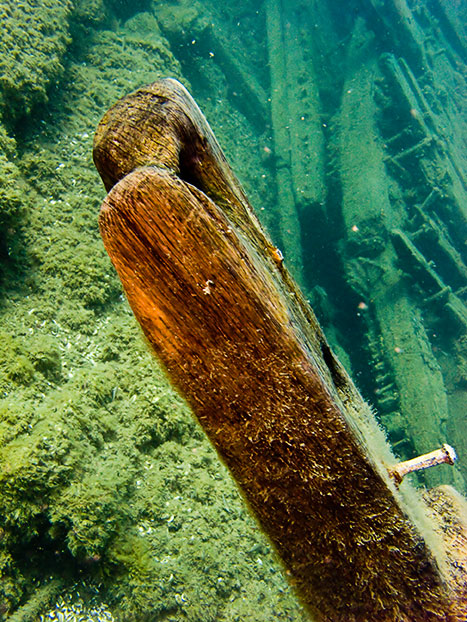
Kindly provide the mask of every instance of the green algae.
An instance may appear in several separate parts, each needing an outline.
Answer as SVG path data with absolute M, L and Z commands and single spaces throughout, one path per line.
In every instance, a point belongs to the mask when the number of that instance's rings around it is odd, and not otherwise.
M 4 270 L 2 266 L 8 259 L 10 253 L 9 244 L 15 233 L 16 220 L 20 212 L 23 205 L 23 200 L 22 196 L 23 184 L 19 169 L 11 159 L 15 151 L 16 144 L 14 140 L 7 136 L 6 132 L 4 127 L 0 125 L 0 256 L 1 260 L 0 267 L 0 281 L 2 278 Z
M 48 87 L 62 76 L 64 70 L 63 58 L 70 40 L 68 29 L 69 19 L 72 3 L 67 0 L 42 0 L 39 5 L 33 0 L 18 2 L 7 0 L 0 10 L 0 16 L 2 23 L 2 35 L 0 46 L 0 113 L 11 122 L 29 115 L 34 106 L 48 102 Z
M 124 24 L 115 23 L 101 3 L 80 3 L 58 14 L 57 42 L 38 43 L 37 74 L 30 73 L 31 60 L 23 61 L 23 46 L 16 71 L 22 72 L 23 95 L 1 91 L 18 104 L 8 118 L 27 116 L 16 142 L 2 129 L 5 175 L 5 195 L 0 216 L 10 228 L 7 278 L 3 281 L 2 328 L 0 339 L 0 617 L 34 601 L 35 595 L 58 579 L 71 588 L 80 581 L 100 586 L 101 597 L 109 601 L 122 620 L 141 620 L 170 615 L 171 619 L 232 620 L 235 612 L 250 611 L 256 598 L 263 606 L 248 619 L 266 620 L 276 616 L 297 620 L 303 618 L 262 536 L 250 519 L 235 487 L 181 400 L 173 391 L 147 349 L 121 294 L 121 288 L 103 248 L 97 226 L 98 209 L 104 194 L 91 160 L 92 135 L 101 114 L 123 93 L 168 74 L 183 79 L 180 68 L 151 14 L 139 14 Z M 230 115 L 226 103 L 218 124 L 228 132 L 245 122 Z M 41 53 L 57 45 L 57 64 L 41 68 Z M 250 129 L 234 149 L 239 160 L 249 148 Z M 65 58 L 62 53 L 69 43 L 74 56 Z M 40 88 L 37 93 L 29 85 L 34 79 Z

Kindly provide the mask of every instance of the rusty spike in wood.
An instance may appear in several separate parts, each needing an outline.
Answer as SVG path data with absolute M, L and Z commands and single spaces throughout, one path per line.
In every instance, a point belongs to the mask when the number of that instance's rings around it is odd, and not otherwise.
M 240 487 L 248 503 L 291 574 L 299 595 L 316 621 L 349 622 L 451 621 L 464 607 L 440 560 L 436 562 L 431 550 L 436 548 L 434 532 L 422 535 L 387 474 L 385 465 L 394 461 L 369 410 L 329 348 L 316 321 L 257 222 L 208 125 L 192 98 L 178 82 L 167 78 L 123 98 L 105 116 L 96 133 L 94 160 L 109 192 L 101 209 L 100 226 L 105 246 L 117 270 L 131 306 L 150 343 L 174 383 L 191 405 L 203 428 Z

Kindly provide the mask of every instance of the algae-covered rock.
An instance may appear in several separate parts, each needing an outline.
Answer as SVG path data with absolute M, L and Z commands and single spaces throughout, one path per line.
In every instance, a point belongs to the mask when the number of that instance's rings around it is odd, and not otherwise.
M 4 330 L 0 330 L 0 390 L 5 396 L 20 386 L 25 386 L 34 381 L 39 382 L 39 375 L 44 379 L 57 380 L 60 378 L 61 362 L 59 349 L 53 338 L 48 335 L 35 335 L 23 336 L 11 334 Z
M 21 179 L 20 171 L 16 165 L 12 160 L 16 153 L 16 141 L 8 135 L 3 125 L 0 122 L 0 275 L 2 274 L 1 265 L 9 257 L 8 241 L 14 237 L 15 231 L 16 221 L 23 202 L 22 194 L 24 185 Z
M 73 21 L 86 27 L 95 28 L 101 27 L 111 19 L 111 15 L 104 0 L 75 0 L 73 4 Z
M 18 211 L 22 203 L 21 194 L 21 183 L 19 180 L 19 172 L 17 166 L 11 162 L 2 154 L 0 154 L 0 226 L 2 229 L 2 239 L 5 230 L 11 223 L 15 215 Z
M 147 10 L 151 4 L 151 0 L 104 0 L 107 7 L 120 19 L 127 19 L 136 13 Z
M 0 9 L 0 17 L 2 25 L 2 36 L 0 40 L 0 110 L 6 118 L 12 121 L 29 114 L 34 106 L 46 102 L 48 89 L 63 73 L 63 56 L 70 41 L 68 30 L 70 13 L 72 4 L 69 0 L 49 0 L 16 2 L 15 0 L 6 0 Z

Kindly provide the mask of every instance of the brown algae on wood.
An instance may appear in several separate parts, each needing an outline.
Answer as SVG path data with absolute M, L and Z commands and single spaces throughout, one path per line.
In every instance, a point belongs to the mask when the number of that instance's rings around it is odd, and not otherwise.
M 221 458 L 228 466 L 252 510 L 275 547 L 314 619 L 340 622 L 461 620 L 465 612 L 465 588 L 449 570 L 451 560 L 429 521 L 417 499 L 410 508 L 385 471 L 392 458 L 369 409 L 331 351 L 313 315 L 254 216 L 245 195 L 227 163 L 205 119 L 184 87 L 170 78 L 141 89 L 121 100 L 106 114 L 96 134 L 93 158 L 109 193 L 101 208 L 100 225 L 105 246 L 116 268 L 134 312 L 146 336 L 174 384 L 187 399 Z

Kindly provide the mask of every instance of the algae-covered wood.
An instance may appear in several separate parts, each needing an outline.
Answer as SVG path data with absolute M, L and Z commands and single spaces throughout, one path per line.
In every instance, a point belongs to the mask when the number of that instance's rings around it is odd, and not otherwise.
M 197 106 L 179 83 L 166 79 L 127 96 L 106 114 L 96 134 L 94 158 L 109 193 L 101 209 L 100 226 L 105 245 L 119 275 L 131 306 L 145 334 L 176 386 L 186 397 L 218 453 L 230 469 L 248 503 L 291 574 L 299 593 L 315 620 L 352 621 L 407 621 L 456 620 L 466 611 L 459 592 L 464 588 L 449 574 L 449 562 L 427 516 L 418 527 L 422 505 L 404 503 L 385 472 L 392 457 L 368 409 L 327 344 L 318 325 L 286 271 L 279 253 L 266 239 Z

